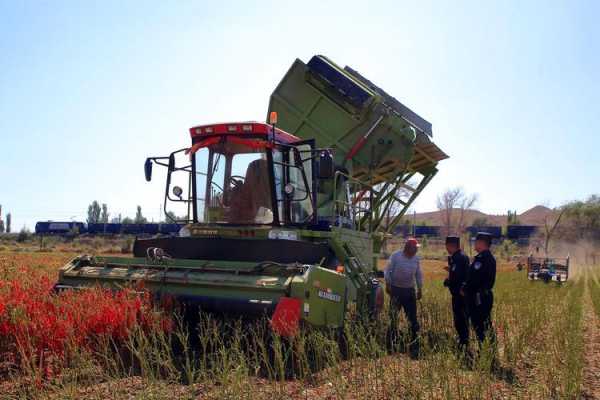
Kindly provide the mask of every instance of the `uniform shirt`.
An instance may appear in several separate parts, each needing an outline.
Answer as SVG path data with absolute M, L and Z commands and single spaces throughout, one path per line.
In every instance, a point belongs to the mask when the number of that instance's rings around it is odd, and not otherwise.
M 493 289 L 496 275 L 496 261 L 490 250 L 485 250 L 474 257 L 473 262 L 468 269 L 467 278 L 464 286 L 466 291 L 469 293 L 476 293 L 481 291 Z
M 402 251 L 398 251 L 392 254 L 384 271 L 384 276 L 386 283 L 399 288 L 415 288 L 415 283 L 420 290 L 422 287 L 423 279 L 420 264 L 420 258 L 416 255 L 410 258 L 406 257 Z
M 458 295 L 460 289 L 466 281 L 467 277 L 467 273 L 469 268 L 469 257 L 467 256 L 459 249 L 450 256 L 448 258 L 449 275 L 448 278 L 448 287 L 450 291 L 453 295 Z

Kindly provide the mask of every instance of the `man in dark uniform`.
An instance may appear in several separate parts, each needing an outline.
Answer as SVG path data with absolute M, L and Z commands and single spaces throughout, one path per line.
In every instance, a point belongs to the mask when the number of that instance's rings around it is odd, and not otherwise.
M 489 335 L 491 341 L 495 343 L 495 336 L 492 325 L 491 317 L 491 313 L 493 306 L 493 291 L 496 275 L 496 261 L 490 250 L 492 239 L 491 234 L 479 232 L 476 237 L 475 248 L 478 254 L 474 257 L 473 261 L 468 270 L 466 280 L 461 291 L 465 298 L 470 319 L 480 343 Z
M 452 298 L 452 308 L 454 321 L 454 325 L 458 335 L 459 346 L 464 347 L 468 344 L 469 336 L 468 317 L 465 298 L 460 295 L 460 291 L 466 281 L 469 264 L 469 258 L 462 251 L 460 245 L 460 238 L 456 236 L 448 236 L 446 239 L 446 248 L 449 255 L 448 260 L 448 266 L 444 268 L 449 272 L 448 278 L 444 282 L 444 286 L 448 287 Z

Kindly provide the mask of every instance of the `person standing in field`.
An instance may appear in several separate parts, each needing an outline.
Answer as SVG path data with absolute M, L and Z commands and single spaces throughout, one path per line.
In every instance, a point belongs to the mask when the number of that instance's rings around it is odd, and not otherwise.
M 403 250 L 396 251 L 392 254 L 384 271 L 384 275 L 387 293 L 391 296 L 391 304 L 392 322 L 396 321 L 397 311 L 403 310 L 410 324 L 411 336 L 413 341 L 416 339 L 420 328 L 417 318 L 417 300 L 421 300 L 423 281 L 422 272 L 420 266 L 420 260 L 417 254 L 419 245 L 416 239 L 410 237 L 406 242 Z
M 491 315 L 494 299 L 492 291 L 495 283 L 496 273 L 496 261 L 490 250 L 492 240 L 492 236 L 488 233 L 480 233 L 476 234 L 475 249 L 478 254 L 474 257 L 473 261 L 468 270 L 466 280 L 460 292 L 465 298 L 470 319 L 478 339 L 482 344 L 488 335 L 490 339 L 495 344 L 495 336 L 491 319 Z
M 448 264 L 445 268 L 448 272 L 448 277 L 444 282 L 444 286 L 450 290 L 454 325 L 458 335 L 458 342 L 462 349 L 468 345 L 469 337 L 468 317 L 465 297 L 460 295 L 460 291 L 467 279 L 467 273 L 469 266 L 469 257 L 464 254 L 460 246 L 460 238 L 456 236 L 448 236 L 445 241 L 446 249 L 448 253 Z

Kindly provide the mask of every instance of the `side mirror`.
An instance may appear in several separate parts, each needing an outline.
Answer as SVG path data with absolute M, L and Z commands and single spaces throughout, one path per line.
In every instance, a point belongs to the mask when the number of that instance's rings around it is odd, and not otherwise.
M 330 151 L 326 150 L 320 152 L 318 158 L 317 175 L 318 179 L 332 179 L 334 176 L 334 164 L 332 155 Z
M 173 194 L 180 199 L 182 199 L 183 190 L 182 188 L 178 186 L 174 186 L 172 190 Z
M 151 181 L 152 175 L 152 160 L 149 158 L 147 158 L 144 165 L 145 178 L 147 182 Z
M 168 167 L 169 171 L 171 171 L 171 172 L 175 170 L 175 158 L 174 154 L 172 154 L 169 156 L 169 160 Z

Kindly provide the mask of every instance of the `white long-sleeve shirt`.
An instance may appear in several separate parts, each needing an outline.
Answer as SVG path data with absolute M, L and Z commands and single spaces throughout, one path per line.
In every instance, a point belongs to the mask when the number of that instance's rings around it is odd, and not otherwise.
M 423 278 L 420 266 L 420 258 L 416 255 L 410 258 L 406 257 L 402 251 L 398 251 L 392 254 L 384 271 L 384 276 L 386 283 L 396 287 L 405 288 L 414 288 L 416 282 L 416 286 L 421 290 L 423 283 Z

